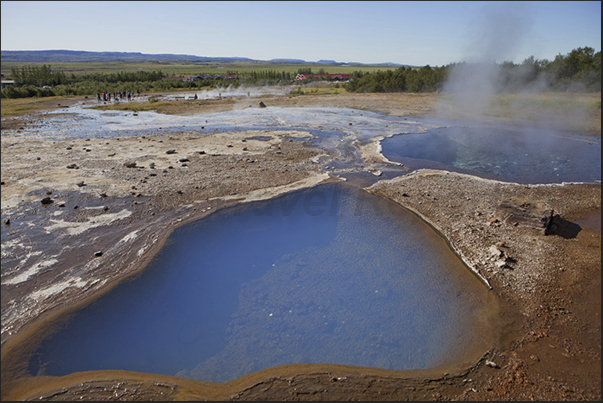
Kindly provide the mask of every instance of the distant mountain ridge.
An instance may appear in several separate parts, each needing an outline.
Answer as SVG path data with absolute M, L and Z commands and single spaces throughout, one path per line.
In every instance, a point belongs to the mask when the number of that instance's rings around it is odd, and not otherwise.
M 209 62 L 221 63 L 244 62 L 267 62 L 265 61 L 241 57 L 211 57 L 177 54 L 145 54 L 138 52 L 100 52 L 65 50 L 9 51 L 1 50 L 1 62 L 40 63 L 99 62 L 174 62 L 198 63 Z M 320 60 L 317 62 L 310 62 L 300 59 L 283 59 L 272 59 L 268 61 L 274 63 L 307 64 L 362 65 L 362 63 L 350 62 L 337 62 L 333 60 Z M 370 65 L 402 66 L 404 65 L 393 63 L 375 63 Z
M 25 63 L 42 62 L 107 62 L 112 61 L 135 62 L 176 62 L 180 61 L 191 62 L 215 62 L 224 63 L 238 61 L 252 61 L 252 59 L 239 57 L 203 57 L 190 55 L 172 54 L 145 54 L 138 52 L 97 52 L 65 50 L 16 51 L 8 51 L 2 50 L 0 55 L 3 62 L 21 62 Z

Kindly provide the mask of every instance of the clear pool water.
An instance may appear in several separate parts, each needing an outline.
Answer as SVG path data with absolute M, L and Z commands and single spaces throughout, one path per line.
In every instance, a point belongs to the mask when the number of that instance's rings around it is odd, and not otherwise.
M 476 350 L 476 360 L 488 346 L 492 329 L 491 314 L 497 310 L 494 297 L 451 250 L 443 238 L 413 214 L 388 201 L 346 184 L 326 184 L 270 200 L 224 209 L 195 222 L 177 228 L 139 277 L 121 284 L 79 312 L 41 344 L 29 362 L 31 374 L 58 375 L 87 370 L 120 369 L 188 377 L 204 381 L 225 382 L 258 370 L 282 364 L 307 363 L 343 364 L 401 370 L 428 368 L 462 359 Z
M 424 133 L 396 135 L 382 141 L 383 153 L 390 160 L 400 162 L 414 169 L 427 168 L 450 170 L 498 180 L 521 183 L 601 182 L 601 148 L 600 139 L 535 129 L 520 129 L 485 127 L 444 127 L 446 128 L 431 129 Z

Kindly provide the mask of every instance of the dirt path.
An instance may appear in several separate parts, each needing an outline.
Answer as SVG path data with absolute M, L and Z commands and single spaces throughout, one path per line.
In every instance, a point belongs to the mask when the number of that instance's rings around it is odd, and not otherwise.
M 369 190 L 414 211 L 446 236 L 466 263 L 487 281 L 505 306 L 500 320 L 508 325 L 497 343 L 471 368 L 439 368 L 427 371 L 393 371 L 332 365 L 290 365 L 263 370 L 224 384 L 211 384 L 179 378 L 122 371 L 88 372 L 59 377 L 24 378 L 24 359 L 36 333 L 42 332 L 58 313 L 79 307 L 141 267 L 141 258 L 158 249 L 173 226 L 201 217 L 214 209 L 248 198 L 267 197 L 328 180 L 315 161 L 323 151 L 307 148 L 299 139 L 304 133 L 278 131 L 260 134 L 271 138 L 265 141 L 252 139 L 259 133 L 242 132 L 199 137 L 195 133 L 49 142 L 2 134 L 2 217 L 3 237 L 13 231 L 18 243 L 2 246 L 2 400 L 503 400 L 601 400 L 600 317 L 600 229 L 590 223 L 600 215 L 600 185 L 530 186 L 501 183 L 453 173 L 425 171 L 373 185 Z M 343 107 L 411 117 L 430 115 L 437 111 L 437 94 L 342 94 L 338 95 L 261 98 L 267 105 Z M 543 228 L 515 225 L 501 215 L 500 204 L 521 199 L 548 208 L 556 216 L 546 235 Z M 26 276 L 11 275 L 25 258 L 40 263 Z M 232 103 L 222 101 L 203 105 L 206 113 L 233 109 Z M 22 236 L 36 233 L 43 248 L 33 250 Z M 75 241 L 66 249 L 51 242 L 52 236 Z M 18 120 L 17 126 L 44 119 L 39 115 Z M 53 201 L 47 205 L 40 202 L 47 196 Z M 120 267 L 119 274 L 106 268 Z M 85 239 L 97 238 L 93 246 Z M 600 111 L 597 130 L 600 139 Z

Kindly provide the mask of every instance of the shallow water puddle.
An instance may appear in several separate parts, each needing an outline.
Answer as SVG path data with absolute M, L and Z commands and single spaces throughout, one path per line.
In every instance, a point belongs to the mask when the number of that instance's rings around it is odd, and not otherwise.
M 492 314 L 498 309 L 493 296 L 450 249 L 445 240 L 416 216 L 390 202 L 347 184 L 329 184 L 291 193 L 272 200 L 223 209 L 207 217 L 176 229 L 139 278 L 122 284 L 73 316 L 72 320 L 42 345 L 30 361 L 31 374 L 62 375 L 84 370 L 121 369 L 188 377 L 204 381 L 224 382 L 272 366 L 297 363 L 330 363 L 394 369 L 420 369 L 466 360 L 473 363 L 488 348 L 493 330 Z
M 66 111 L 51 111 L 46 114 L 43 123 L 24 129 L 24 133 L 42 136 L 49 139 L 84 138 L 95 138 L 142 135 L 153 133 L 180 133 L 190 131 L 208 133 L 253 130 L 298 130 L 309 131 L 319 135 L 321 141 L 328 145 L 333 141 L 333 136 L 338 137 L 351 135 L 360 140 L 382 135 L 423 131 L 423 127 L 436 127 L 427 124 L 370 112 L 341 108 L 287 108 L 277 107 L 236 109 L 232 111 L 192 116 L 164 115 L 153 111 L 138 112 L 124 111 L 107 111 L 92 109 L 95 104 L 90 102 L 72 106 Z
M 524 183 L 601 182 L 601 145 L 599 139 L 540 130 L 494 128 L 490 127 L 447 127 L 429 130 L 422 134 L 397 135 L 382 141 L 383 153 L 390 160 L 400 162 L 414 169 L 427 168 L 442 169 L 466 173 L 499 180 Z

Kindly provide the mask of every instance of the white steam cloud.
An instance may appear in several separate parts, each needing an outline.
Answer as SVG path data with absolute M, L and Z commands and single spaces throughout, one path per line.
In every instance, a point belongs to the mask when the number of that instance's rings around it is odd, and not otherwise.
M 523 124 L 527 122 L 532 126 L 561 130 L 584 130 L 588 117 L 585 107 L 578 94 L 548 93 L 546 100 L 536 94 L 548 91 L 547 79 L 544 74 L 537 76 L 532 63 L 523 63 L 511 69 L 502 69 L 501 63 L 515 60 L 523 54 L 522 49 L 525 39 L 529 37 L 533 22 L 532 16 L 534 12 L 530 5 L 520 2 L 493 2 L 484 6 L 475 21 L 467 27 L 467 39 L 464 48 L 463 62 L 451 66 L 443 90 L 445 94 L 444 99 L 436 108 L 437 117 L 447 119 L 478 120 L 504 118 Z
M 475 21 L 469 25 L 467 33 L 469 37 L 464 51 L 466 55 L 466 62 L 488 63 L 499 62 L 516 57 L 521 48 L 522 44 L 529 33 L 533 23 L 529 15 L 529 9 L 517 3 L 510 4 L 506 2 L 499 3 L 495 2 L 484 7 L 478 15 Z
M 452 105 L 440 105 L 439 114 L 445 117 L 481 117 L 490 103 L 492 96 L 499 90 L 502 78 L 501 69 L 497 63 L 516 57 L 523 41 L 528 34 L 532 25 L 526 8 L 514 3 L 493 3 L 487 5 L 482 9 L 477 18 L 468 28 L 464 62 L 453 66 L 449 72 L 449 76 L 444 86 L 444 92 L 452 94 Z

